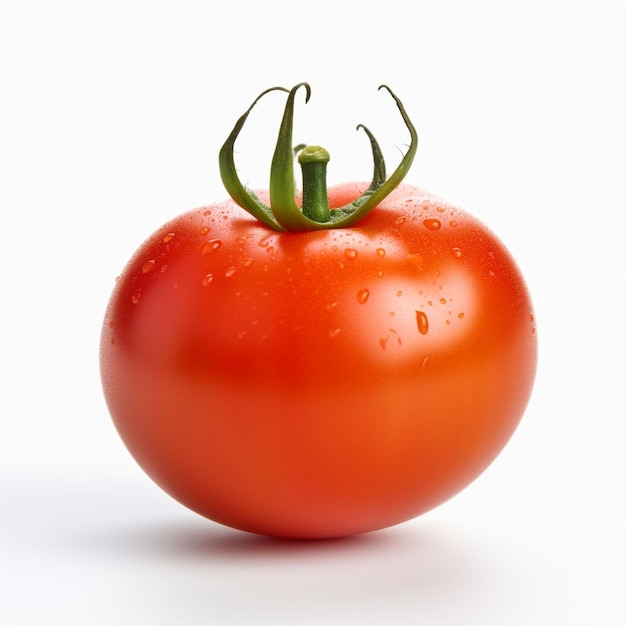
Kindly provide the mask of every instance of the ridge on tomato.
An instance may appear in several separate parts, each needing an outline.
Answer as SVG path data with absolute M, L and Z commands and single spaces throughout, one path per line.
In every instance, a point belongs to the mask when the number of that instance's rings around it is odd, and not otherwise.
M 100 355 L 103 390 L 115 427 L 135 460 L 158 485 L 188 508 L 221 524 L 256 533 L 293 538 L 336 537 L 388 527 L 420 515 L 455 495 L 483 472 L 510 439 L 528 403 L 535 375 L 537 350 L 534 315 L 527 287 L 513 258 L 493 233 L 471 215 L 423 190 L 402 183 L 415 155 L 418 136 L 400 100 L 388 87 L 412 138 L 398 169 L 387 179 L 382 153 L 372 133 L 364 127 L 375 160 L 372 182 L 326 187 L 327 152 L 318 146 L 296 148 L 302 171 L 302 195 L 295 195 L 292 131 L 295 95 L 308 84 L 302 83 L 291 89 L 271 88 L 289 93 L 272 164 L 269 190 L 253 192 L 239 182 L 233 156 L 235 142 L 257 99 L 238 121 L 219 154 L 221 176 L 232 199 L 186 212 L 161 227 L 138 248 L 116 283 L 103 322 Z

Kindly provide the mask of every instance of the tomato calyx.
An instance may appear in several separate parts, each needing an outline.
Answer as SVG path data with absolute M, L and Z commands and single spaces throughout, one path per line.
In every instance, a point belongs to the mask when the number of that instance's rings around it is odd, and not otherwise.
M 370 143 L 374 165 L 371 183 L 362 195 L 349 204 L 332 210 L 329 205 L 326 182 L 326 168 L 331 155 L 321 146 L 299 145 L 293 148 L 293 124 L 296 93 L 303 87 L 306 93 L 305 102 L 309 102 L 311 91 L 309 84 L 303 82 L 296 85 L 290 90 L 280 87 L 272 87 L 262 92 L 238 120 L 219 153 L 219 163 L 221 178 L 226 189 L 235 202 L 264 224 L 277 231 L 292 231 L 317 230 L 352 226 L 359 221 L 397 187 L 406 175 L 412 164 L 417 148 L 417 133 L 400 100 L 387 85 L 380 85 L 379 90 L 384 89 L 392 96 L 409 131 L 411 140 L 407 150 L 394 172 L 387 179 L 385 162 L 379 144 L 368 128 L 360 123 L 356 128 L 365 132 Z M 234 145 L 250 113 L 259 100 L 271 91 L 282 91 L 288 94 L 270 170 L 269 206 L 260 200 L 257 195 L 240 181 L 234 161 Z M 294 167 L 294 155 L 297 156 L 302 172 L 302 206 L 298 206 L 296 202 Z

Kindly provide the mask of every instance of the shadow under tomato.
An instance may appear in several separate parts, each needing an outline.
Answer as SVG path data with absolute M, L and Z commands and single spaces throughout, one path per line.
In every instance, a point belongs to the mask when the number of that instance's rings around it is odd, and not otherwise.
M 148 556 L 182 560 L 243 559 L 252 561 L 269 557 L 273 559 L 288 559 L 299 556 L 346 555 L 363 551 L 383 550 L 402 542 L 404 533 L 397 528 L 338 538 L 305 540 L 276 538 L 244 532 L 221 526 L 208 520 L 194 520 L 190 522 L 174 523 L 111 529 L 98 538 L 98 545 L 114 552 L 121 552 L 129 556 Z M 415 537 L 404 536 L 406 541 L 415 541 Z

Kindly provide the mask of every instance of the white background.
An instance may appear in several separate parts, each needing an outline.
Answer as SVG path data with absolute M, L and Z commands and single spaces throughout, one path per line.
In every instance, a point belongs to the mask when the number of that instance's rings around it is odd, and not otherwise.
M 227 2 L 8 2 L 0 4 L 0 150 L 1 258 L 0 621 L 3 625 L 371 624 L 488 625 L 625 624 L 624 453 L 625 246 L 624 221 L 626 12 L 622 1 L 428 2 L 257 1 Z M 275 84 L 290 86 L 305 79 L 313 86 L 311 102 L 298 101 L 295 139 L 324 145 L 332 152 L 330 182 L 368 178 L 370 151 L 355 124 L 365 122 L 376 134 L 391 164 L 406 137 L 392 101 L 376 87 L 385 81 L 401 96 L 421 135 L 418 154 L 407 180 L 464 207 L 490 226 L 511 249 L 526 277 L 536 305 L 541 353 L 536 388 L 521 426 L 494 465 L 461 495 L 421 518 L 377 533 L 334 542 L 279 542 L 228 530 L 192 514 L 160 491 L 132 461 L 113 429 L 101 393 L 98 368 L 99 327 L 114 279 L 141 240 L 177 213 L 226 197 L 216 166 L 217 151 L 239 115 L 260 91 Z M 264 186 L 269 166 L 262 144 L 271 146 L 284 99 L 276 95 L 260 104 L 239 143 L 241 168 L 252 184 Z

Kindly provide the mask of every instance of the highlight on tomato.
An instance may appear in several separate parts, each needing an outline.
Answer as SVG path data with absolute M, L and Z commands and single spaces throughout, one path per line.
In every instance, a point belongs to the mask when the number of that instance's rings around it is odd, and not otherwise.
M 487 468 L 512 436 L 527 406 L 535 375 L 538 350 L 534 314 L 526 284 L 513 258 L 498 238 L 475 217 L 422 189 L 403 183 L 417 150 L 417 133 L 399 98 L 385 85 L 409 132 L 411 142 L 396 170 L 388 177 L 380 147 L 370 130 L 361 124 L 375 163 L 371 182 L 350 182 L 326 188 L 327 150 L 318 146 L 292 146 L 294 103 L 302 89 L 308 102 L 311 88 L 303 82 L 289 90 L 277 87 L 263 92 L 236 123 L 219 154 L 220 173 L 231 199 L 183 213 L 162 226 L 137 249 L 116 283 L 103 322 L 100 357 L 103 392 L 116 429 L 135 460 L 160 487 L 186 507 L 216 522 L 249 532 L 288 538 L 328 538 L 366 532 L 398 524 L 431 510 L 461 491 Z M 269 190 L 253 191 L 240 182 L 234 160 L 234 145 L 257 100 L 276 90 L 288 94 L 271 168 Z M 294 157 L 301 166 L 301 194 L 295 190 Z

